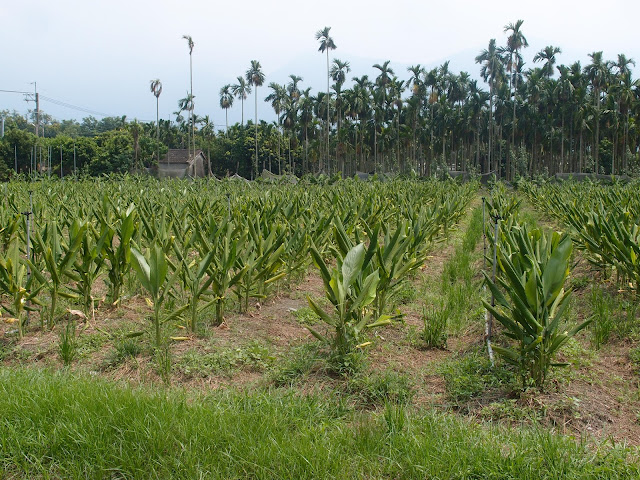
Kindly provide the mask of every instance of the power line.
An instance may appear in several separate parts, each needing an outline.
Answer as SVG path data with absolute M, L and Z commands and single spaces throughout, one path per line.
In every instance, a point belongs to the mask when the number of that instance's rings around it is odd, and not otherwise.
M 92 115 L 95 115 L 103 117 L 112 117 L 119 118 L 123 115 L 113 115 L 97 111 L 84 107 L 74 105 L 66 102 L 42 95 L 40 95 L 40 99 L 58 106 L 78 111 Z M 7 93 L 16 93 L 20 94 L 33 95 L 33 93 L 20 91 L 0 89 L 0 92 Z M 153 123 L 155 120 L 135 119 L 144 123 Z M 219 128 L 226 127 L 226 124 L 212 124 L 214 128 Z
M 40 98 L 48 102 L 56 105 L 90 114 L 92 115 L 96 115 L 104 117 L 120 117 L 122 116 L 108 114 L 100 112 L 87 108 L 74 105 L 42 95 L 41 94 Z
M 50 103 L 67 108 L 72 109 L 93 115 L 96 115 L 104 117 L 121 117 L 119 116 L 107 114 L 93 110 L 87 108 L 74 105 L 42 95 L 40 95 L 40 99 L 47 101 Z M 14 93 L 28 95 L 33 95 L 33 92 L 27 92 L 21 91 L 0 89 L 0 92 L 7 93 Z
M 70 104 L 66 102 L 41 95 L 40 98 L 50 103 L 66 108 L 75 110 L 92 115 L 98 115 L 96 116 L 119 118 L 123 115 L 116 115 L 99 112 L 91 109 Z M 150 120 L 140 119 L 140 122 L 148 123 L 152 123 L 154 121 Z
M 10 93 L 27 94 L 33 94 L 33 92 L 26 92 L 22 91 L 8 90 L 0 89 L 0 92 L 6 93 Z
M 75 105 L 59 100 L 54 99 L 40 94 L 40 99 L 46 101 L 55 105 L 93 115 L 104 117 L 122 117 L 122 115 L 114 115 L 101 112 L 88 108 Z M 0 89 L 0 92 L 5 93 L 14 93 L 28 95 L 33 95 L 33 92 L 28 92 L 12 90 Z M 139 120 L 145 122 L 151 122 L 151 120 Z

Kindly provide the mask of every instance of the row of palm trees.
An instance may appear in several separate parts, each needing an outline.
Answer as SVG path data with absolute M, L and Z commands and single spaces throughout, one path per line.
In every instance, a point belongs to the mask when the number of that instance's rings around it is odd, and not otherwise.
M 352 174 L 358 171 L 394 171 L 432 174 L 441 170 L 458 170 L 494 173 L 501 177 L 569 172 L 623 173 L 638 168 L 638 148 L 640 140 L 640 83 L 632 78 L 631 67 L 635 62 L 621 53 L 615 61 L 605 61 L 601 52 L 592 52 L 589 64 L 556 65 L 556 57 L 562 49 L 550 45 L 534 55 L 532 68 L 525 68 L 522 51 L 529 46 L 522 29 L 523 20 L 505 25 L 506 43 L 500 46 L 494 38 L 475 58 L 488 91 L 483 88 L 465 72 L 453 73 L 446 62 L 437 68 L 426 69 L 419 65 L 408 67 L 408 80 L 400 80 L 388 61 L 374 65 L 375 77 L 364 75 L 351 77 L 352 85 L 346 88 L 351 70 L 349 62 L 335 58 L 330 62 L 329 52 L 337 48 L 328 26 L 316 33 L 320 52 L 325 53 L 327 61 L 327 92 L 312 93 L 310 88 L 302 89 L 303 78 L 292 74 L 286 84 L 270 83 L 264 99 L 273 109 L 278 119 L 265 135 L 266 122 L 258 122 L 258 88 L 265 84 L 265 76 L 259 62 L 253 59 L 245 75 L 220 89 L 220 107 L 225 110 L 225 125 L 228 133 L 228 110 L 240 99 L 244 126 L 244 102 L 253 91 L 255 104 L 252 158 L 244 159 L 251 164 L 251 176 L 257 175 L 260 161 L 265 164 L 265 152 L 276 157 L 279 174 L 285 168 L 297 174 L 316 172 Z M 188 111 L 192 146 L 198 136 L 195 130 L 201 119 L 193 114 L 193 91 L 180 104 L 181 111 Z M 258 142 L 271 142 L 274 133 L 277 139 L 275 151 Z M 215 142 L 215 132 L 207 137 Z M 194 46 L 190 40 L 190 58 Z

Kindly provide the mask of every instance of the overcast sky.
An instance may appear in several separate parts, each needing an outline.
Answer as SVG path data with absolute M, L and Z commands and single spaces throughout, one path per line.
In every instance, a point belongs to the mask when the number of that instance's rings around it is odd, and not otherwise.
M 145 120 L 155 120 L 155 99 L 149 89 L 149 80 L 159 78 L 164 85 L 160 101 L 160 116 L 167 119 L 177 108 L 177 100 L 185 96 L 189 86 L 189 56 L 185 33 L 194 39 L 193 66 L 196 114 L 210 115 L 219 127 L 226 123 L 219 105 L 219 88 L 245 73 L 252 59 L 260 60 L 266 77 L 265 87 L 270 81 L 285 82 L 289 74 L 302 75 L 302 86 L 321 90 L 326 81 L 326 59 L 318 51 L 315 32 L 327 25 L 338 48 L 330 56 L 352 62 L 351 76 L 376 76 L 371 64 L 389 59 L 398 77 L 407 79 L 406 66 L 418 64 L 432 67 L 451 57 L 453 70 L 464 69 L 476 77 L 479 69 L 473 59 L 495 37 L 499 46 L 506 43 L 505 25 L 523 18 L 522 31 L 531 45 L 523 54 L 529 68 L 534 54 L 548 44 L 563 48 L 557 63 L 571 63 L 578 59 L 587 64 L 588 53 L 603 49 L 605 59 L 615 59 L 620 52 L 639 61 L 635 76 L 640 72 L 640 35 L 637 27 L 640 16 L 640 0 L 585 0 L 491 1 L 327 0 L 320 2 L 247 0 L 236 2 L 156 0 L 3 0 L 0 4 L 1 90 L 31 91 L 35 80 L 41 95 L 96 112 Z M 16 110 L 23 114 L 32 107 L 19 94 L 0 93 L 0 109 Z M 84 117 L 88 114 L 42 100 L 41 109 L 59 119 Z M 273 119 L 270 107 L 262 101 L 268 93 L 266 87 L 259 90 L 259 117 Z M 240 120 L 240 103 L 236 101 L 229 113 L 230 124 Z M 253 117 L 253 94 L 245 104 L 245 119 Z

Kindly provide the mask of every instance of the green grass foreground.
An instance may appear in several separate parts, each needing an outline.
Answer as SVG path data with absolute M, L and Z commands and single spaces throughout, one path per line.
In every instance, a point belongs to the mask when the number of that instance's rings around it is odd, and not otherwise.
M 205 395 L 160 389 L 126 387 L 100 379 L 33 369 L 2 369 L 0 373 L 0 466 L 6 478 L 222 478 L 226 479 L 329 478 L 434 478 L 550 479 L 567 478 L 640 478 L 640 469 L 632 451 L 619 448 L 585 446 L 571 439 L 533 430 L 510 431 L 476 425 L 442 414 L 405 414 L 401 407 L 391 406 L 378 413 L 350 411 L 346 404 L 313 396 L 300 396 L 288 390 L 280 390 L 248 393 L 221 391 Z

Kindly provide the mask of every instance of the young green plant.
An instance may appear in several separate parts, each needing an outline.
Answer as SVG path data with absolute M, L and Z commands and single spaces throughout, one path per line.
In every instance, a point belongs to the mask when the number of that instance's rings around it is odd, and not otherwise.
M 0 304 L 5 310 L 17 320 L 18 332 L 20 338 L 22 338 L 24 331 L 24 322 L 22 317 L 25 310 L 33 310 L 33 307 L 29 306 L 28 302 L 41 304 L 36 297 L 42 287 L 42 283 L 36 290 L 31 290 L 31 286 L 33 277 L 28 278 L 26 265 L 20 260 L 20 254 L 17 239 L 10 243 L 5 255 L 0 254 L 0 293 L 8 295 L 11 299 L 11 306 Z
M 524 388 L 529 380 L 538 388 L 543 388 L 550 366 L 564 366 L 568 364 L 554 362 L 554 357 L 565 342 L 588 324 L 589 320 L 569 330 L 561 329 L 561 322 L 569 305 L 570 293 L 564 290 L 564 283 L 569 273 L 572 244 L 570 236 L 554 232 L 549 235 L 536 228 L 530 233 L 525 225 L 519 225 L 503 233 L 499 250 L 499 266 L 502 274 L 495 283 L 484 273 L 486 282 L 495 298 L 495 307 L 483 299 L 484 306 L 506 328 L 505 335 L 517 342 L 515 348 L 494 346 L 495 351 L 519 370 Z M 508 292 L 506 297 L 502 292 Z
M 311 326 L 307 326 L 310 332 L 321 341 L 331 346 L 334 354 L 338 359 L 344 358 L 359 346 L 362 329 L 390 324 L 390 317 L 384 315 L 373 319 L 371 309 L 367 308 L 375 299 L 377 286 L 379 281 L 379 275 L 377 269 L 363 278 L 363 273 L 366 268 L 366 259 L 370 260 L 372 256 L 367 255 L 364 244 L 360 243 L 354 247 L 343 257 L 337 255 L 338 267 L 329 271 L 317 249 L 313 245 L 310 250 L 315 262 L 319 269 L 324 283 L 326 296 L 335 308 L 335 316 L 330 316 L 308 296 L 308 301 L 310 306 L 318 316 L 334 330 L 333 339 L 321 334 Z M 355 287 L 359 282 L 360 288 Z
M 164 303 L 171 293 L 172 287 L 179 274 L 179 267 L 169 275 L 169 263 L 165 253 L 160 245 L 154 243 L 145 257 L 136 247 L 131 247 L 132 261 L 132 265 L 142 286 L 150 295 L 153 308 L 152 322 L 155 334 L 155 346 L 159 348 L 162 344 L 161 325 L 177 318 L 190 306 L 187 304 L 167 314 L 163 314 L 162 308 Z

